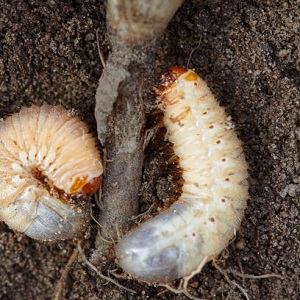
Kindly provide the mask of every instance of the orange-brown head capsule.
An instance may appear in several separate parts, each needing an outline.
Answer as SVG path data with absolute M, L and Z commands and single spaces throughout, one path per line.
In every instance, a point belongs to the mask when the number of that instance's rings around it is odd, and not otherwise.
M 96 177 L 94 178 L 93 178 L 84 185 L 81 190 L 84 193 L 88 195 L 92 195 L 94 192 L 100 188 L 102 180 L 102 177 Z
M 170 87 L 177 79 L 180 76 L 188 71 L 186 68 L 179 66 L 174 66 L 170 68 L 161 76 L 161 77 L 159 82 L 158 82 L 156 86 L 157 92 L 158 94 L 164 90 L 168 87 Z

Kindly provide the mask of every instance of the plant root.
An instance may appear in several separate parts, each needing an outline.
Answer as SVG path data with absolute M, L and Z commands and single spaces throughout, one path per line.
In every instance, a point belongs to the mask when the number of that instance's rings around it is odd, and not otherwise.
M 189 299 L 196 300 L 204 300 L 201 298 L 199 298 L 192 295 L 188 292 L 188 284 L 191 278 L 195 276 L 196 274 L 200 273 L 205 264 L 211 259 L 207 256 L 201 261 L 201 262 L 196 270 L 194 271 L 189 275 L 183 278 L 180 282 L 178 287 L 176 288 L 173 287 L 168 284 L 159 284 L 159 286 L 162 286 L 166 288 L 170 291 L 176 294 L 183 294 L 189 298 Z
M 73 252 L 68 261 L 63 271 L 59 280 L 56 285 L 55 290 L 53 297 L 53 300 L 57 300 L 61 299 L 62 291 L 69 272 L 78 255 L 78 248 L 74 248 Z
M 228 283 L 238 288 L 243 295 L 244 295 L 247 300 L 250 300 L 250 298 L 248 294 L 244 288 L 239 284 L 232 280 L 228 277 L 228 273 L 230 273 L 236 276 L 240 277 L 244 279 L 248 278 L 249 279 L 256 279 L 271 278 L 275 277 L 276 278 L 284 279 L 284 277 L 280 275 L 274 274 L 255 275 L 249 274 L 245 274 L 231 269 L 225 270 L 220 267 L 217 263 L 215 259 L 213 259 L 213 265 L 225 278 Z
M 97 275 L 101 278 L 113 284 L 118 287 L 131 293 L 136 294 L 136 291 L 128 288 L 118 283 L 118 282 L 111 278 L 106 276 L 99 271 L 86 257 L 81 246 L 81 242 L 79 240 L 77 247 L 83 261 L 89 268 L 96 272 Z

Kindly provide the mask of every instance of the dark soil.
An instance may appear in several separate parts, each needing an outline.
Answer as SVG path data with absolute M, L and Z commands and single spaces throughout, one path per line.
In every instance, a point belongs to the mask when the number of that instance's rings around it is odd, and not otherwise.
M 185 1 L 165 32 L 157 50 L 155 65 L 148 67 L 155 69 L 158 77 L 168 66 L 181 65 L 191 67 L 204 78 L 232 117 L 243 141 L 251 175 L 251 196 L 241 228 L 235 240 L 221 256 L 219 264 L 223 269 L 258 275 L 273 273 L 281 275 L 285 278 L 243 279 L 229 272 L 230 279 L 240 284 L 247 292 L 251 299 L 299 299 L 300 269 L 299 233 L 300 179 L 299 151 L 300 143 L 300 2 L 296 0 L 200 1 Z M 110 44 L 106 35 L 105 14 L 105 3 L 96 0 L 58 1 L 8 1 L 0 0 L 0 116 L 4 117 L 34 103 L 62 104 L 69 109 L 75 108 L 94 133 L 96 128 L 93 110 L 97 85 L 102 69 L 97 47 L 97 31 L 101 49 L 106 58 L 110 50 Z M 52 299 L 55 287 L 76 244 L 71 241 L 48 243 L 39 242 L 10 230 L 5 224 L 0 223 L 0 299 Z M 87 268 L 80 257 L 72 267 L 62 293 L 63 299 L 187 299 L 184 295 L 176 295 L 160 287 L 146 286 L 135 281 L 119 280 L 122 284 L 137 291 L 135 296 L 102 280 L 91 270 Z M 144 169 L 144 180 L 141 192 L 141 203 L 149 202 L 151 198 L 163 200 L 173 196 L 174 185 L 161 149 L 148 149 Z M 240 291 L 209 263 L 191 282 L 190 294 L 206 299 L 246 299 Z M 84 247 L 87 257 L 92 252 L 96 226 L 92 224 L 92 234 L 89 240 L 84 241 Z

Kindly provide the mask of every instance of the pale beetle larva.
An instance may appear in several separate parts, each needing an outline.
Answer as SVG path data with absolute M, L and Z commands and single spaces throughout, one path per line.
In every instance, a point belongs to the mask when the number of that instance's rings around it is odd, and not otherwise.
M 183 179 L 182 194 L 169 208 L 131 231 L 121 240 L 116 249 L 117 259 L 120 265 L 127 273 L 136 278 L 151 283 L 162 283 L 187 276 L 211 259 L 227 246 L 229 242 L 234 236 L 242 220 L 248 196 L 248 177 L 247 164 L 244 157 L 242 146 L 232 126 L 228 126 L 229 120 L 224 108 L 220 107 L 207 85 L 197 74 L 182 67 L 174 67 L 164 74 L 157 89 L 159 103 L 164 114 L 164 124 L 167 130 L 167 137 L 173 144 L 174 153 L 178 156 Z
M 89 132 L 87 125 L 77 117 L 71 116 L 66 109 L 61 106 L 50 106 L 45 104 L 41 107 L 33 106 L 29 108 L 22 108 L 20 112 L 12 115 L 0 123 L 0 179 L 1 183 L 0 200 L 0 220 L 5 222 L 10 228 L 24 233 L 32 238 L 46 240 L 67 239 L 81 235 L 87 222 L 88 214 L 88 196 L 94 192 L 99 187 L 103 170 L 99 152 L 97 149 L 95 140 Z

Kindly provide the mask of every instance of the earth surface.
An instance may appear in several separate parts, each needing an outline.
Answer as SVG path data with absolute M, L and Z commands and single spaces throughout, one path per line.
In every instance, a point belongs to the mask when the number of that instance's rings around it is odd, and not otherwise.
M 205 79 L 221 103 L 232 117 L 244 146 L 251 176 L 250 200 L 240 229 L 235 239 L 219 257 L 218 265 L 227 273 L 228 279 L 209 262 L 200 273 L 190 280 L 189 293 L 202 299 L 246 299 L 233 282 L 238 283 L 247 293 L 250 299 L 299 299 L 300 291 L 299 211 L 300 203 L 300 166 L 299 162 L 300 138 L 300 0 L 196 1 L 184 1 L 158 43 L 154 65 L 148 65 L 159 75 L 167 68 L 174 65 L 181 65 L 193 69 Z M 107 35 L 105 15 L 106 2 L 93 0 L 61 1 L 8 1 L 0 0 L 0 117 L 4 118 L 30 104 L 62 104 L 69 109 L 75 109 L 96 135 L 96 126 L 94 115 L 95 94 L 102 67 L 98 52 L 97 43 L 106 59 L 112 49 Z M 77 241 L 66 241 L 49 243 L 36 241 L 9 229 L 4 223 L 0 223 L 0 299 L 54 299 L 55 289 L 70 257 L 77 246 Z M 151 286 L 133 280 L 117 279 L 119 283 L 137 292 L 132 294 L 102 279 L 86 265 L 80 254 L 71 267 L 63 284 L 60 299 L 162 299 L 189 299 L 184 295 L 176 295 L 163 287 Z M 154 140 L 146 151 L 143 180 L 140 196 L 141 205 L 153 201 L 162 201 L 172 197 L 176 188 L 176 176 L 172 176 L 164 152 Z M 92 222 L 90 238 L 82 243 L 87 258 L 93 252 L 96 224 Z M 255 275 L 274 274 L 283 276 L 258 279 L 240 277 L 236 272 Z M 109 265 L 101 271 L 108 276 Z

